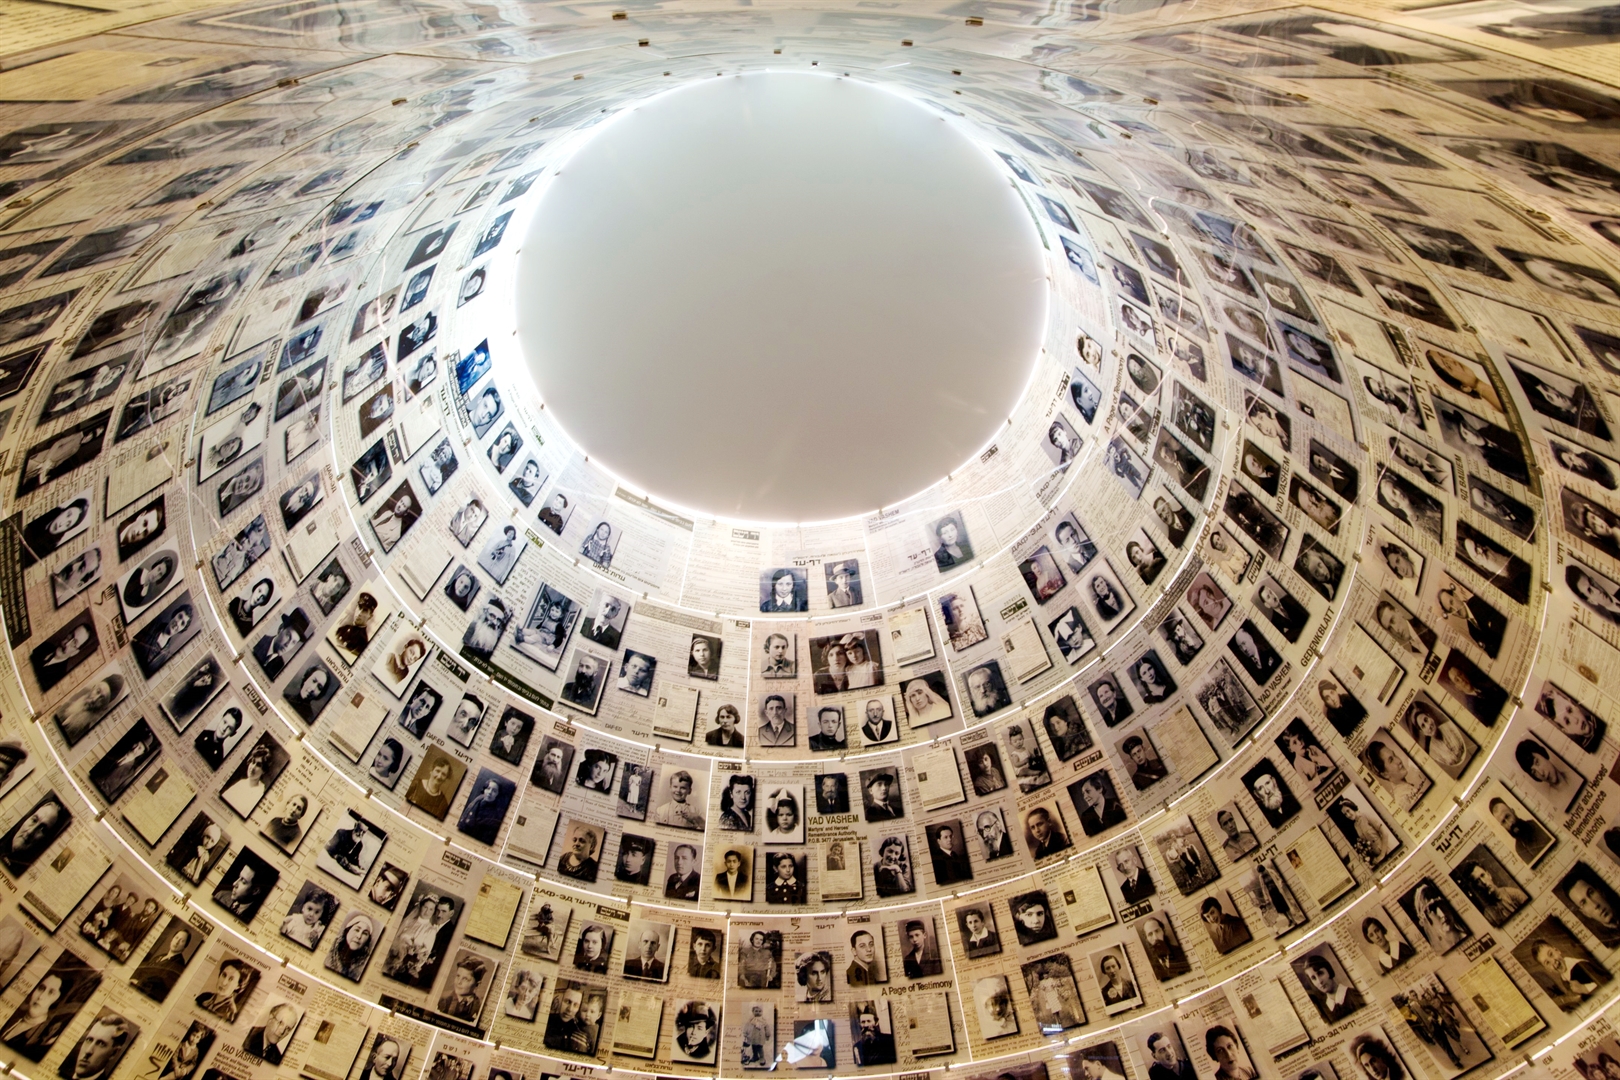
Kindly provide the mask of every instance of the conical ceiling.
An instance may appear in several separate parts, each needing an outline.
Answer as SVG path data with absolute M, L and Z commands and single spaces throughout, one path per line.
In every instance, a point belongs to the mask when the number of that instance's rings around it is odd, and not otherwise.
M 0 244 L 0 609 L 16 670 L 0 681 L 0 1055 L 19 1076 L 71 1080 L 532 1080 L 615 1071 L 642 1078 L 787 1073 L 1027 1080 L 1448 1080 L 1461 1076 L 1620 1080 L 1612 1005 L 1620 942 L 1620 748 L 1610 736 L 1620 644 L 1620 520 L 1612 412 L 1620 386 L 1620 172 L 1614 9 L 1576 0 L 1318 8 L 1118 0 L 928 4 L 458 4 L 413 0 L 55 5 L 22 0 L 1 13 Z M 656 116 L 660 101 L 812 79 L 818 89 L 911 110 L 958 142 L 891 146 L 861 108 L 796 177 L 729 187 Z M 848 275 L 705 264 L 728 228 L 778 254 L 787 236 L 848 259 Z M 622 134 L 665 145 L 669 167 L 612 168 Z M 810 213 L 814 184 L 847 188 L 848 224 Z M 656 354 L 658 320 L 680 310 L 684 351 Z M 899 171 L 852 184 L 855 153 L 880 154 Z M 778 387 L 782 422 L 755 424 L 759 386 Z M 705 334 L 746 348 L 705 364 Z M 860 331 L 865 361 L 824 343 Z M 970 161 L 981 188 L 944 187 Z

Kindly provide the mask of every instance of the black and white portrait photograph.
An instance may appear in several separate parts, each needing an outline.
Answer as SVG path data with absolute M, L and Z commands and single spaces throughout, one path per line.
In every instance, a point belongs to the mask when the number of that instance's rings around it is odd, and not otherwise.
M 1420 691 L 1400 715 L 1400 726 L 1411 741 L 1411 745 L 1441 772 L 1455 779 L 1459 778 L 1479 749 L 1478 744 L 1445 711 L 1433 698 Z
M 1085 621 L 1085 617 L 1077 606 L 1071 605 L 1048 624 L 1048 629 L 1063 659 L 1073 665 L 1096 648 L 1096 643 Z
M 572 707 L 591 715 L 595 715 L 612 669 L 612 660 L 583 649 L 576 649 L 566 671 L 561 693 L 562 700 Z
M 163 749 L 156 735 L 145 719 L 139 719 L 90 767 L 88 777 L 100 795 L 110 804 L 115 803 L 127 791 L 149 764 L 161 755 Z
M 1206 531 L 1204 547 L 1201 553 L 1207 563 L 1219 569 L 1233 581 L 1241 581 L 1253 559 L 1253 555 L 1223 527 L 1215 526 Z M 1202 605 L 1194 605 L 1212 630 L 1224 614 L 1224 609 L 1217 615 L 1212 607 L 1207 613 Z M 1202 576 L 1213 587 L 1213 579 L 1209 579 L 1207 573 Z
M 1456 524 L 1456 543 L 1453 551 L 1460 562 L 1490 580 L 1501 593 L 1521 603 L 1525 603 L 1529 595 L 1532 575 L 1530 566 L 1525 560 L 1514 554 L 1480 530 L 1473 527 L 1465 520 L 1459 519 Z
M 1226 513 L 1234 524 L 1269 555 L 1280 560 L 1290 534 L 1288 527 L 1247 490 L 1238 485 L 1233 485 L 1227 496 L 1224 507 Z
M 836 609 L 857 606 L 863 603 L 863 595 L 859 561 L 854 559 L 827 562 L 824 566 L 827 598 L 830 606 Z
M 497 585 L 504 585 L 523 553 L 526 542 L 520 539 L 514 525 L 503 525 L 489 536 L 477 559 L 478 566 L 488 574 Z
M 626 883 L 646 885 L 650 881 L 652 870 L 652 858 L 657 844 L 652 838 L 628 833 L 621 835 L 615 869 L 615 879 Z
M 1168 912 L 1160 912 L 1141 919 L 1134 923 L 1138 938 L 1149 961 L 1151 970 L 1158 983 L 1167 983 L 1189 973 L 1191 965 L 1179 935 Z
M 1019 570 L 1028 588 L 1038 603 L 1044 604 L 1060 591 L 1067 582 L 1054 556 L 1046 546 L 1042 544 L 1019 562 Z
M 398 626 L 384 651 L 376 657 L 371 672 L 395 698 L 403 698 L 405 690 L 421 669 L 431 650 L 426 637 L 407 622 L 402 622 Z
M 657 657 L 627 649 L 618 669 L 615 686 L 621 691 L 645 698 L 650 696 L 657 664 Z
M 1032 858 L 1038 861 L 1070 850 L 1073 846 L 1062 812 L 1055 800 L 1033 806 L 1022 813 L 1022 838 Z M 1076 797 L 1081 781 L 1076 781 L 1071 787 L 1071 797 Z M 1099 773 L 1106 778 L 1106 770 Z
M 1142 703 L 1150 706 L 1167 700 L 1177 689 L 1177 685 L 1156 650 L 1149 649 L 1134 660 L 1127 668 L 1127 673 Z
M 471 498 L 450 518 L 449 533 L 463 548 L 468 548 L 475 538 L 488 517 L 488 511 L 479 499 Z
M 265 901 L 274 890 L 280 876 L 271 863 L 245 846 L 238 853 L 234 861 L 228 866 L 220 883 L 212 892 L 213 902 L 244 925 L 251 924 Z
M 1271 575 L 1261 576 L 1253 597 L 1254 604 L 1266 617 L 1272 626 L 1291 644 L 1297 642 L 1310 620 L 1309 609 L 1295 597 Z M 1249 621 L 1245 620 L 1243 627 L 1250 629 L 1250 641 L 1255 644 L 1252 658 L 1247 644 L 1240 645 L 1234 636 L 1228 646 L 1246 669 L 1265 656 L 1258 643 L 1265 640 Z M 1265 663 L 1257 663 L 1256 669 L 1267 677 L 1254 679 L 1261 686 L 1269 677 L 1268 666 L 1274 673 L 1276 666 L 1267 656 Z M 1276 656 L 1274 649 L 1270 655 Z
M 1493 928 L 1501 929 L 1531 898 L 1486 844 L 1475 845 L 1451 871 L 1451 880 Z
M 937 568 L 942 574 L 975 559 L 975 555 L 961 511 L 957 510 L 929 523 L 926 528 L 927 538 Z
M 1336 599 L 1338 588 L 1345 571 L 1345 563 L 1313 536 L 1307 534 L 1302 540 L 1292 568 L 1330 604 Z
M 383 439 L 379 439 L 353 462 L 349 471 L 357 500 L 363 505 L 392 480 L 392 465 Z
M 622 530 L 614 527 L 610 522 L 603 520 L 596 524 L 579 549 L 580 555 L 589 561 L 600 570 L 607 570 L 610 566 L 618 545 L 622 537 Z
M 1576 919 L 1604 947 L 1613 947 L 1620 943 L 1620 896 L 1596 869 L 1584 862 L 1577 862 L 1553 889 L 1554 893 Z
M 425 679 L 418 681 L 397 717 L 399 726 L 416 738 L 421 739 L 428 731 L 443 705 L 444 696 Z
M 980 841 L 982 853 L 986 862 L 992 862 L 1014 855 L 1015 848 L 1007 829 L 1005 817 L 1001 809 L 997 807 L 991 807 L 977 812 L 972 818 L 972 826 Z
M 30 1061 L 38 1062 L 48 1053 L 85 1004 L 100 986 L 102 975 L 69 949 L 63 949 L 39 977 L 0 1030 L 0 1041 Z
M 850 806 L 848 776 L 843 773 L 816 774 L 812 787 L 815 803 L 815 813 L 819 815 L 840 814 L 849 813 Z
M 729 845 L 716 848 L 714 861 L 712 865 L 714 896 L 721 900 L 752 901 L 754 893 L 754 847 L 747 845 Z M 744 964 L 739 971 L 739 979 L 749 974 L 748 967 Z M 780 963 L 780 948 L 778 943 L 776 963 Z M 779 967 L 773 969 L 778 980 L 780 976 Z M 754 936 L 763 938 L 764 934 L 756 931 Z
M 1087 687 L 1087 691 L 1097 711 L 1106 726 L 1112 728 L 1134 715 L 1134 707 L 1114 675 L 1106 672 L 1100 675 Z
M 283 598 L 280 587 L 273 575 L 254 578 L 247 587 L 238 591 L 226 604 L 226 612 L 230 619 L 229 626 L 245 641 L 252 631 Z M 132 592 L 137 600 L 152 586 L 153 578 L 140 576 L 149 568 L 161 570 L 161 566 L 152 567 L 152 559 L 130 572 L 129 580 L 121 582 L 120 600 Z M 160 552 L 153 560 L 168 555 L 177 561 L 177 552 Z M 126 603 L 126 618 L 131 617 L 130 607 Z
M 1166 564 L 1166 558 L 1153 539 L 1144 529 L 1138 528 L 1127 540 L 1125 547 L 1126 560 L 1144 584 L 1153 584 Z
M 580 617 L 582 605 L 551 584 L 542 583 L 529 605 L 528 613 L 513 633 L 513 648 L 548 669 L 556 671 Z
M 487 448 L 486 455 L 494 466 L 497 473 L 504 473 L 524 444 L 524 440 L 513 423 L 509 421 Z
M 809 639 L 809 648 L 814 678 L 813 687 L 817 694 L 827 694 L 850 689 L 861 689 L 884 685 L 880 633 L 874 629 Z
M 205 814 L 198 813 L 166 854 L 165 862 L 194 886 L 200 884 L 227 849 L 224 829 Z
M 1494 724 L 1512 698 L 1507 689 L 1496 682 L 1462 650 L 1452 648 L 1440 668 L 1435 682 L 1453 702 L 1488 727 Z M 1425 730 L 1421 732 L 1424 748 L 1437 762 L 1445 756 L 1445 751 L 1437 746 L 1432 735 Z M 1478 745 L 1463 747 L 1470 759 Z M 1461 771 L 1461 767 L 1445 765 L 1447 771 L 1454 767 Z
M 764 570 L 760 576 L 759 610 L 764 613 L 808 612 L 808 573 L 805 569 L 797 567 Z
M 1216 952 L 1225 955 L 1249 943 L 1252 939 L 1251 931 L 1234 902 L 1230 892 L 1220 889 L 1205 897 L 1199 905 L 1199 917 L 1203 928 Z
M 992 906 L 988 901 L 963 905 L 955 909 L 954 913 L 960 938 L 968 959 L 972 960 L 998 954 L 1003 950 Z
M 313 881 L 306 881 L 294 897 L 287 914 L 280 926 L 281 936 L 311 951 L 319 945 L 338 909 L 338 900 L 332 893 Z
M 1247 478 L 1268 495 L 1275 497 L 1278 493 L 1282 469 L 1278 462 L 1253 442 L 1246 440 L 1240 458 L 1240 469 Z
M 253 500 L 264 488 L 266 482 L 264 458 L 260 456 L 245 464 L 218 483 L 214 490 L 217 515 L 222 520 L 228 518 L 237 509 Z
M 130 984 L 143 995 L 156 1002 L 163 1003 L 205 939 L 179 915 L 173 915 L 154 937 L 151 945 L 130 976 Z M 17 954 L 25 963 L 39 946 L 25 938 Z M 17 973 L 13 971 L 0 973 L 7 981 Z
M 1351 849 L 1370 866 L 1379 866 L 1400 848 L 1401 843 L 1392 832 L 1370 798 L 1353 784 L 1348 784 L 1327 807 L 1328 821 L 1332 821 Z
M 1374 731 L 1361 752 L 1361 760 L 1371 771 L 1380 788 L 1402 810 L 1411 810 L 1422 798 L 1433 782 L 1390 731 L 1383 726 Z
M 379 545 L 384 553 L 391 552 L 410 530 L 421 516 L 423 507 L 409 480 L 405 480 L 370 514 L 369 523 Z
M 845 709 L 841 706 L 823 705 L 815 707 L 809 719 L 810 734 L 807 743 L 808 749 L 819 752 L 842 751 L 848 748 L 848 731 L 846 725 Z
M 554 490 L 546 500 L 538 514 L 538 521 L 556 536 L 561 536 L 575 508 L 575 498 L 568 493 L 560 490 Z
M 1189 816 L 1184 816 L 1154 836 L 1153 841 L 1178 888 L 1182 895 L 1191 895 L 1218 878 L 1220 872 Z
M 1234 632 L 1227 644 L 1228 651 L 1258 687 L 1264 688 L 1283 663 L 1282 657 L 1256 624 L 1246 618 Z
M 90 1078 L 111 1076 L 132 1046 L 140 1039 L 142 1027 L 111 1007 L 103 1005 L 58 1067 L 57 1074 L 65 1080 L 86 1080 Z
M 65 743 L 71 748 L 92 732 L 125 698 L 130 684 L 115 661 L 92 675 L 53 712 L 52 718 Z M 182 679 L 162 704 L 165 713 L 178 731 L 183 731 L 225 682 L 217 661 L 211 654 Z M 172 700 L 174 695 L 183 695 L 178 702 Z M 14 769 L 17 780 L 22 776 Z
M 617 753 L 597 748 L 587 748 L 582 752 L 575 778 L 577 785 L 588 790 L 605 794 L 612 794 L 614 790 L 613 782 L 619 765 L 619 759 Z
M 1246 413 L 1249 425 L 1260 434 L 1276 441 L 1285 453 L 1292 450 L 1292 420 L 1289 414 L 1250 391 L 1244 391 Z
M 251 654 L 267 678 L 273 681 L 279 679 L 289 664 L 302 650 L 311 635 L 311 621 L 307 612 L 300 608 L 290 608 L 282 611 L 276 623 L 265 623 L 266 631 L 252 645 Z M 358 601 L 355 619 L 366 620 L 355 624 L 346 624 L 336 630 L 341 641 L 353 641 L 353 634 L 343 635 L 344 627 L 359 625 L 363 627 L 368 625 L 372 609 L 365 609 L 364 601 Z M 369 643 L 369 636 L 363 628 L 361 632 L 363 640 Z
M 966 845 L 960 821 L 942 821 L 925 826 L 925 837 L 931 860 L 935 883 L 941 885 L 972 880 L 972 875 Z
M 399 780 L 414 759 L 414 752 L 399 739 L 386 735 L 376 744 L 367 773 L 387 790 L 395 790 Z
M 860 771 L 860 780 L 865 820 L 870 823 L 896 820 L 904 816 L 901 789 L 897 772 L 893 767 L 879 767 Z
M 700 846 L 687 843 L 677 843 L 668 846 L 666 853 L 663 896 L 667 899 L 697 900 L 700 892 L 701 882 L 702 853 Z M 718 977 L 717 966 L 714 977 Z M 713 946 L 712 938 L 708 944 Z
M 988 634 L 971 588 L 955 592 L 941 593 L 937 599 L 946 637 L 955 651 L 963 651 L 987 639 Z
M 1187 604 L 1207 629 L 1214 630 L 1218 628 L 1233 605 L 1231 599 L 1206 570 L 1200 572 L 1193 580 L 1186 593 Z M 1243 565 L 1246 569 L 1251 557 L 1227 537 L 1228 550 L 1235 550 L 1241 553 Z M 1211 530 L 1209 536 L 1212 541 L 1217 534 L 1225 536 L 1223 532 L 1217 528 Z M 1238 574 L 1234 578 L 1241 579 L 1242 575 Z
M 417 467 L 418 474 L 429 497 L 436 495 L 450 478 L 454 476 L 459 467 L 459 462 L 449 438 L 445 438 L 432 448 L 425 459 Z
M 1135 601 L 1105 559 L 1089 569 L 1078 586 L 1080 593 L 1089 607 L 1088 613 L 1095 616 L 1097 622 L 1096 629 L 1098 633 L 1105 635 L 1124 620 L 1135 608 Z
M 1118 746 L 1127 774 L 1131 779 L 1133 788 L 1138 791 L 1145 790 L 1169 776 L 1169 768 L 1154 746 L 1148 728 L 1144 727 L 1124 737 Z
M 1142 998 L 1128 954 L 1123 946 L 1115 945 L 1090 954 L 1088 958 L 1102 996 L 1105 1013 L 1110 1016 L 1126 1011 L 1141 1004 Z
M 574 747 L 552 735 L 547 734 L 542 738 L 531 774 L 530 781 L 533 785 L 553 794 L 562 794 L 569 776 L 575 751 Z
M 1086 424 L 1094 423 L 1101 400 L 1101 390 L 1083 370 L 1074 367 L 1071 375 L 1070 394 L 1073 404 Z M 1072 257 L 1076 250 L 1064 237 L 1064 247 Z M 1095 340 L 1085 339 L 1095 345 Z
M 458 565 L 452 573 L 443 588 L 444 595 L 462 611 L 467 612 L 482 588 L 482 584 L 474 573 L 464 565 Z
M 503 636 L 512 616 L 512 612 L 507 603 L 498 596 L 492 594 L 485 597 L 463 634 L 461 651 L 463 656 L 470 656 L 485 662 L 490 661 Z
M 899 728 L 894 715 L 892 698 L 887 697 L 872 697 L 860 701 L 850 718 L 854 722 L 862 745 L 874 746 L 899 742 Z
M 982 719 L 1012 705 L 1012 699 L 999 661 L 992 659 L 969 669 L 964 677 L 964 686 L 967 698 L 975 716 Z
M 1066 418 L 1059 414 L 1049 423 L 1045 439 L 1041 442 L 1041 448 L 1055 469 L 1064 469 L 1079 454 L 1083 440 Z
M 85 532 L 90 523 L 91 490 L 87 489 L 58 500 L 48 508 L 29 511 L 27 524 L 21 530 L 21 567 L 25 569 L 45 559 Z M 120 562 L 126 561 L 147 543 L 161 535 L 164 530 L 164 503 L 161 497 L 139 510 L 135 515 L 121 522 L 118 528 L 118 555 Z
M 429 881 L 419 880 L 414 887 L 409 901 L 401 906 L 405 913 L 387 949 L 381 970 L 385 977 L 419 989 L 430 988 L 449 954 L 451 943 L 465 907 L 462 897 Z
M 147 891 L 145 885 L 125 874 L 119 873 L 81 923 L 78 930 L 82 938 L 116 961 L 127 961 L 163 913 L 159 901 Z M 19 938 L 19 948 L 23 939 Z
M 713 1066 L 717 1059 L 721 1037 L 720 1022 L 720 1003 L 697 1000 L 690 1000 L 681 1003 L 674 1016 L 675 1034 L 671 1051 L 671 1060 L 679 1062 Z
M 657 780 L 658 770 L 654 766 L 625 759 L 619 769 L 615 807 L 616 817 L 641 821 L 646 819 L 648 809 Z
M 900 684 L 900 695 L 904 705 L 908 724 L 912 728 L 918 728 L 949 719 L 955 715 L 951 702 L 951 696 L 946 676 L 943 671 L 934 671 L 903 680 Z
M 1355 985 L 1331 944 L 1320 944 L 1289 961 L 1301 987 L 1316 1009 L 1323 1023 L 1332 1026 L 1359 1010 L 1366 1004 L 1365 998 Z
M 1142 456 L 1129 446 L 1123 436 L 1116 436 L 1103 451 L 1103 462 L 1134 500 L 1140 497 L 1151 473 L 1151 468 Z
M 1620 467 L 1611 460 L 1584 448 L 1556 439 L 1549 439 L 1548 444 L 1554 463 L 1569 474 L 1588 480 L 1608 491 L 1613 491 L 1620 487 Z
M 1243 811 L 1234 800 L 1221 806 L 1206 820 L 1215 827 L 1214 834 L 1227 858 L 1235 863 L 1253 852 L 1259 847 L 1259 839 L 1252 830 Z
M 1517 436 L 1507 429 L 1455 404 L 1437 399 L 1435 411 L 1443 439 L 1447 445 L 1467 458 L 1522 484 L 1528 480 L 1528 468 L 1523 449 Z
M 387 841 L 388 833 L 373 820 L 362 816 L 352 809 L 347 809 L 337 816 L 334 826 L 317 857 L 317 866 L 352 889 L 359 889 Z
M 444 820 L 465 775 L 466 765 L 458 759 L 436 746 L 430 746 L 426 750 L 405 795 L 406 801 L 440 822 Z
M 1260 706 L 1225 660 L 1218 660 L 1209 670 L 1204 679 L 1194 687 L 1194 696 L 1220 734 L 1235 745 L 1264 715 Z
M 1536 697 L 1536 711 L 1573 743 L 1589 753 L 1597 750 L 1609 725 L 1561 686 L 1549 679 L 1541 683 L 1541 692 Z
M 1513 949 L 1514 957 L 1558 1008 L 1565 1013 L 1573 1012 L 1612 980 L 1612 975 L 1580 941 L 1560 919 L 1549 915 Z
M 980 1039 L 988 1041 L 1019 1034 L 1020 1027 L 1007 977 L 1002 975 L 985 975 L 976 979 L 971 988 L 972 1007 L 977 1021 Z
M 733 774 L 728 779 L 720 794 L 719 804 L 721 812 L 719 826 L 722 830 L 752 833 L 756 831 L 755 780 L 750 776 Z
M 585 638 L 607 649 L 616 651 L 630 613 L 630 604 L 603 589 L 597 589 L 593 595 L 580 628 L 580 632 Z
M 169 603 L 131 636 L 131 648 L 138 667 L 147 678 L 155 676 L 202 631 L 203 624 L 192 598 L 191 591 L 186 591 Z M 77 639 L 71 639 L 65 644 L 72 644 Z M 42 689 L 46 680 L 41 678 Z
M 1067 785 L 1085 836 L 1097 836 L 1126 821 L 1128 814 L 1118 794 L 1111 773 L 1103 767 Z M 1042 809 L 1038 807 L 1026 817 L 1026 823 L 1032 825 L 1035 815 Z M 1032 827 L 1030 834 L 1032 852 L 1037 849 L 1035 832 Z

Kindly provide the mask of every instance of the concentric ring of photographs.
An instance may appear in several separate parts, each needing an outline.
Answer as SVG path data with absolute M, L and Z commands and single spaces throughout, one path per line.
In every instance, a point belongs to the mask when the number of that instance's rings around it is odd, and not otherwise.
M 522 1080 L 528 1054 L 659 1071 L 958 1067 L 1070 1037 L 1072 1080 L 1244 1080 L 1269 1055 L 1291 1080 L 1389 1080 L 1487 1071 L 1541 1034 L 1561 1041 L 1612 1001 L 1620 841 L 1608 672 L 1620 642 L 1620 459 L 1612 447 L 1620 368 L 1620 171 L 1607 163 L 1620 107 L 1582 65 L 1616 38 L 1601 6 L 1476 0 L 1407 12 L 1400 27 L 1346 13 L 1159 11 L 1147 30 L 1107 4 L 1061 18 L 994 4 L 952 25 L 925 13 L 820 14 L 845 86 L 888 84 L 971 140 L 1028 229 L 1053 333 L 975 457 L 943 464 L 928 491 L 840 520 L 765 526 L 683 508 L 621 480 L 571 436 L 565 405 L 541 398 L 513 315 L 539 201 L 568 175 L 561 154 L 656 83 L 697 82 L 780 39 L 785 9 L 735 18 L 637 13 L 536 38 L 391 18 L 344 0 L 328 22 L 283 12 L 181 14 L 115 42 L 75 12 L 0 78 L 0 94 L 23 110 L 1 134 L 0 450 L 13 467 L 0 543 L 13 574 L 0 594 L 18 684 L 0 724 L 0 981 L 19 1002 L 0 1043 L 68 1080 L 110 1078 L 148 1043 L 159 1080 L 220 1080 L 232 1063 L 395 1080 Z M 815 428 L 813 384 L 849 416 L 881 397 L 881 364 L 841 373 L 836 358 L 750 416 L 783 437 Z M 707 420 L 739 463 L 817 460 L 759 452 L 720 393 Z M 602 32 L 657 44 L 539 85 L 554 55 L 597 56 Z M 772 483 L 846 485 L 866 447 Z M 1620 1057 L 1602 1038 L 1578 1050 L 1588 1080 Z M 1101 32 L 1109 44 L 1084 71 L 1056 62 Z M 949 426 L 952 388 L 939 372 L 929 424 Z M 1048 1080 L 1034 1060 L 1005 1066 L 1011 1080 Z M 664 442 L 668 455 L 701 445 L 696 427 Z M 1341 914 L 1339 938 L 1292 943 Z

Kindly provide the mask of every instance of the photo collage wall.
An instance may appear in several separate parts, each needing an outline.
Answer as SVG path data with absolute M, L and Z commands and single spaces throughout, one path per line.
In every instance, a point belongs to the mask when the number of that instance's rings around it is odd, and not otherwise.
M 1620 674 L 1620 93 L 1599 83 L 1619 38 L 1608 6 L 1472 0 L 1395 15 L 1112 0 L 749 6 L 322 1 L 198 6 L 108 31 L 104 13 L 71 15 L 0 69 L 0 609 L 14 670 L 0 679 L 0 1058 L 22 1076 L 88 1080 L 540 1080 L 612 1069 L 634 1076 L 963 1074 L 977 1080 L 1445 1080 L 1526 1070 L 1553 1080 L 1620 1080 L 1614 997 L 1620 990 Z M 586 457 L 538 397 L 515 336 L 517 254 L 554 170 L 605 115 L 696 79 L 779 70 L 861 79 L 911 97 L 974 140 L 1030 209 L 1046 255 L 1052 303 L 1030 387 L 990 448 L 923 493 L 859 519 L 791 527 L 713 519 L 632 488 Z

